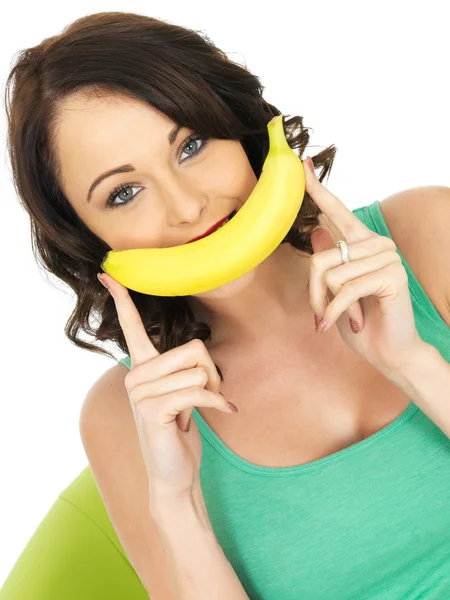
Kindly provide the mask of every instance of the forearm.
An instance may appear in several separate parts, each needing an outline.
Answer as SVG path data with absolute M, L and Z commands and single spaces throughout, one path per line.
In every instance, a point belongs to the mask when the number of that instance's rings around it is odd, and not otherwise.
M 398 387 L 443 431 L 448 438 L 450 438 L 450 365 L 434 346 L 424 342 L 412 357 L 408 365 L 396 372 L 386 373 L 387 377 Z
M 250 600 L 216 538 L 202 496 L 188 501 L 168 501 L 164 499 L 159 502 L 154 499 L 152 506 L 152 516 L 157 523 L 168 561 L 173 592 L 175 600 Z

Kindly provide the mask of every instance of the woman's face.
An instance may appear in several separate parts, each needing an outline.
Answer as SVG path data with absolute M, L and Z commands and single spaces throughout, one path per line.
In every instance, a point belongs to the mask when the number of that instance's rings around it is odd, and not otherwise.
M 156 247 L 161 248 L 181 245 L 202 234 L 214 224 L 243 205 L 258 181 L 240 141 L 214 139 L 185 142 L 185 138 L 194 132 L 183 127 L 169 140 L 175 125 L 168 117 L 141 101 L 124 96 L 116 95 L 101 99 L 78 92 L 64 101 L 56 134 L 57 151 L 62 170 L 62 188 L 69 202 L 87 227 L 114 250 Z M 222 286 L 219 290 L 237 291 L 252 280 L 251 272 L 226 286 Z M 100 175 L 127 164 L 127 172 L 113 174 L 98 181 Z M 124 189 L 114 191 L 119 184 Z M 197 296 L 210 296 L 206 293 Z
M 169 247 L 184 244 L 203 233 L 214 224 L 241 206 L 252 192 L 257 180 L 240 141 L 212 139 L 183 142 L 194 131 L 183 128 L 178 131 L 171 144 L 168 139 L 175 125 L 168 117 L 144 103 L 131 98 L 112 96 L 106 99 L 92 98 L 79 93 L 65 100 L 57 132 L 57 151 L 61 162 L 63 191 L 77 214 L 90 229 L 114 250 L 154 247 Z M 130 165 L 129 172 L 117 173 L 104 178 L 91 190 L 92 183 L 101 175 L 123 165 Z M 114 192 L 114 198 L 108 199 L 113 188 L 123 184 L 123 190 Z

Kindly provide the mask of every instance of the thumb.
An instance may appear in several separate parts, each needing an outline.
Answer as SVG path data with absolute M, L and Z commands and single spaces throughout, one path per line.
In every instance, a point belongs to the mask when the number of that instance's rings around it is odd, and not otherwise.
M 328 230 L 320 227 L 311 232 L 311 242 L 313 249 L 314 253 L 334 248 L 335 244 Z M 327 288 L 327 303 L 330 303 L 334 298 L 334 296 L 329 288 Z
M 314 254 L 325 250 L 332 249 L 336 246 L 328 230 L 323 228 L 319 227 L 312 232 L 311 237 L 311 244 L 313 248 Z

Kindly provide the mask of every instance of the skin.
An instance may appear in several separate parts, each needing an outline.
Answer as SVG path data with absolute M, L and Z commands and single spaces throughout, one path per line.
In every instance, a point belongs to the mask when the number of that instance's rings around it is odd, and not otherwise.
M 141 247 L 168 247 L 183 244 L 201 234 L 217 221 L 243 205 L 258 182 L 240 141 L 210 139 L 203 152 L 188 159 L 205 142 L 201 139 L 181 148 L 182 142 L 193 131 L 181 128 L 173 147 L 166 139 L 174 124 L 167 116 L 141 101 L 115 94 L 101 99 L 78 91 L 62 103 L 56 135 L 57 152 L 62 168 L 62 188 L 69 202 L 86 226 L 113 249 L 127 249 Z M 215 290 L 187 297 L 196 318 L 210 324 L 216 346 L 232 346 L 234 340 L 239 340 L 240 347 L 262 343 L 271 345 L 295 334 L 298 339 L 316 336 L 308 289 L 310 266 L 309 256 L 296 253 L 288 244 L 281 244 L 266 260 L 242 277 Z M 137 168 L 136 172 L 116 174 L 104 180 L 95 190 L 90 204 L 86 201 L 88 189 L 95 178 L 104 171 L 129 162 Z M 130 204 L 111 209 L 105 206 L 110 191 L 118 184 L 132 182 L 126 193 L 119 193 L 114 202 L 118 205 L 135 196 Z

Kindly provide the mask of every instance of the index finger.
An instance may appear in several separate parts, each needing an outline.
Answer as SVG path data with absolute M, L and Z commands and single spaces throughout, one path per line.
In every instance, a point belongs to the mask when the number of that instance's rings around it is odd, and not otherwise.
M 306 177 L 306 189 L 309 194 L 321 211 L 333 224 L 341 233 L 345 240 L 349 243 L 355 243 L 376 236 L 376 234 L 371 230 L 334 194 L 320 181 L 313 170 L 305 167 L 305 172 L 309 173 Z
M 150 339 L 146 331 L 139 313 L 133 301 L 130 296 L 128 289 L 122 285 L 109 275 L 104 272 L 100 274 L 106 283 L 115 303 L 120 325 L 124 334 L 127 344 L 131 361 L 131 368 L 158 356 L 159 354 Z

